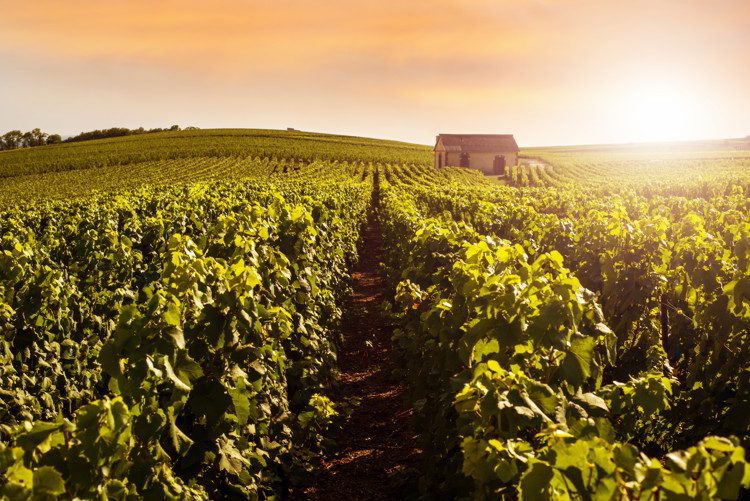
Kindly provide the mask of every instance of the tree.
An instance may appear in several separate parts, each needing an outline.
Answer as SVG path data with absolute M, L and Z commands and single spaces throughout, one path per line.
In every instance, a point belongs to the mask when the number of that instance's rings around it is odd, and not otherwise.
M 19 130 L 10 131 L 3 135 L 2 139 L 2 143 L 3 149 L 14 149 L 20 147 L 23 136 L 22 132 Z
M 46 144 L 50 145 L 51 144 L 58 144 L 62 142 L 62 140 L 61 135 L 57 134 L 52 134 L 48 136 L 46 140 Z
M 34 145 L 34 138 L 33 134 L 29 131 L 30 132 L 24 132 L 22 135 L 21 143 L 21 147 L 30 147 Z
M 35 128 L 30 132 L 32 140 L 31 146 L 41 146 L 46 144 L 46 140 L 49 134 L 42 132 L 40 128 Z

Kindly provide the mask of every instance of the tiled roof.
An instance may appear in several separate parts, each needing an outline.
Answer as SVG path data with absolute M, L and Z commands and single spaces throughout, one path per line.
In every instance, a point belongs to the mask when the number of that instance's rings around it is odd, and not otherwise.
M 441 142 L 447 151 L 474 152 L 496 152 L 511 151 L 518 152 L 519 148 L 512 134 L 441 134 L 437 136 L 436 145 Z

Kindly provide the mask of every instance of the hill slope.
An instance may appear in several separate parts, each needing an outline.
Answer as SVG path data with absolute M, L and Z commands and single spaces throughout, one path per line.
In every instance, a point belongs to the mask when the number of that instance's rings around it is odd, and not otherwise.
M 166 186 L 203 180 L 263 177 L 309 167 L 323 169 L 332 162 L 396 164 L 424 164 L 430 161 L 429 147 L 394 141 L 315 133 L 243 129 L 214 129 L 156 133 L 0 152 L 0 206 L 29 200 L 86 196 L 96 192 L 118 191 L 148 185 Z
M 429 147 L 394 141 L 305 132 L 252 129 L 209 129 L 158 133 L 98 140 L 0 152 L 0 177 L 8 177 L 137 163 L 146 161 L 200 157 L 262 157 L 311 160 L 354 161 L 422 163 L 429 160 Z

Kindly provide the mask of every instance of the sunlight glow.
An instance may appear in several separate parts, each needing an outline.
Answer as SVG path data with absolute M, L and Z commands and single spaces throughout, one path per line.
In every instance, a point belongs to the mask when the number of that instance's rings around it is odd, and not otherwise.
M 132 0 L 124 1 L 70 0 L 0 1 L 0 132 L 38 128 L 67 135 L 106 127 L 163 127 L 176 123 L 204 128 L 227 127 L 296 128 L 373 137 L 385 137 L 431 144 L 438 132 L 514 133 L 522 146 L 744 137 L 750 133 L 750 68 L 747 63 L 750 44 L 750 1 L 650 0 L 386 0 L 382 2 L 331 0 L 322 3 L 305 0 Z
M 622 118 L 624 128 L 628 131 L 627 135 L 636 141 L 667 141 L 687 138 L 696 128 L 696 122 L 707 119 L 699 94 L 692 89 L 689 81 L 674 79 L 655 79 L 635 82 L 624 90 L 618 113 Z

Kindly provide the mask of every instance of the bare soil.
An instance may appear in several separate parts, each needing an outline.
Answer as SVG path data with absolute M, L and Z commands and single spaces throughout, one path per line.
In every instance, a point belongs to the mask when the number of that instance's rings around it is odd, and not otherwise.
M 292 497 L 298 499 L 327 500 L 369 500 L 402 499 L 409 496 L 413 474 L 421 460 L 421 454 L 412 425 L 411 410 L 405 402 L 405 385 L 392 376 L 393 368 L 391 338 L 393 328 L 380 311 L 387 287 L 379 269 L 382 258 L 382 237 L 377 219 L 372 212 L 361 239 L 360 259 L 353 272 L 353 294 L 345 309 L 343 323 L 343 344 L 339 353 L 339 371 L 336 399 L 352 404 L 351 414 L 342 428 L 332 432 L 329 438 L 337 445 L 321 459 L 314 483 Z M 377 187 L 373 205 L 377 206 Z

